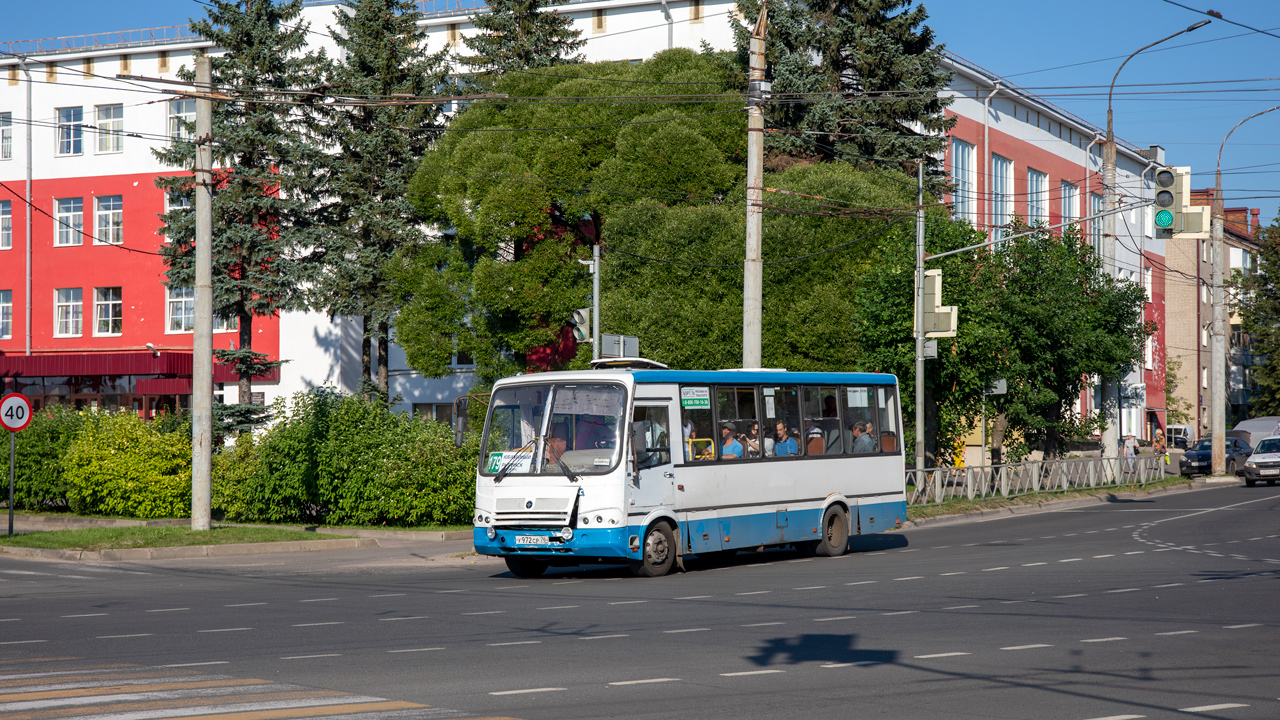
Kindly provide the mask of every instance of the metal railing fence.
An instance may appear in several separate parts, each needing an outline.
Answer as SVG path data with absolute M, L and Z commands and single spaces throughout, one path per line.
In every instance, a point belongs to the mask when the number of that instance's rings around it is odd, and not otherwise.
M 941 504 L 952 500 L 1018 496 L 1035 493 L 1047 493 L 1096 488 L 1142 486 L 1165 478 L 1163 456 L 1146 455 L 1133 458 L 1104 458 L 1094 457 L 1033 461 L 987 466 L 907 470 L 908 505 Z

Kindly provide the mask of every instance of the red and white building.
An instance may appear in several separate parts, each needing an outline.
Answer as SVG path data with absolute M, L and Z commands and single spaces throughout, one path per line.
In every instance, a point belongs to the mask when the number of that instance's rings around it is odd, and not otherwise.
M 6 229 L 0 239 L 0 378 L 35 397 L 61 396 L 89 404 L 147 407 L 181 404 L 190 387 L 191 302 L 184 289 L 169 293 L 162 284 L 164 265 L 155 252 L 164 242 L 158 218 L 167 200 L 154 184 L 156 176 L 174 171 L 158 164 L 150 150 L 169 142 L 174 118 L 192 112 L 190 105 L 171 101 L 146 87 L 115 79 L 116 73 L 171 79 L 204 43 L 180 27 L 93 36 L 0 44 L 0 97 L 0 221 Z M 948 114 L 958 119 L 945 158 L 958 186 L 954 199 L 957 215 L 992 233 L 1013 214 L 1054 224 L 1101 210 L 1101 129 L 950 53 L 945 63 L 955 72 Z M 556 9 L 582 30 L 587 60 L 639 60 L 671 47 L 732 49 L 730 18 L 739 17 L 733 0 L 572 0 Z M 254 348 L 288 361 L 276 375 L 253 384 L 266 401 L 309 387 L 323 385 L 354 391 L 359 383 L 361 329 L 357 320 L 306 313 L 283 313 L 277 318 L 256 320 Z M 1164 428 L 1164 242 L 1153 235 L 1150 209 L 1127 212 L 1117 223 L 1116 261 L 1108 271 L 1147 287 L 1147 317 L 1160 327 L 1143 364 L 1127 377 L 1122 393 L 1122 433 L 1150 437 Z M 442 381 L 423 378 L 410 370 L 395 345 L 391 351 L 392 395 L 402 395 L 408 408 L 435 415 L 470 386 L 471 375 L 464 366 Z M 468 19 L 477 0 L 440 0 L 423 3 L 428 49 L 453 46 L 475 31 Z M 1120 143 L 1118 184 L 1123 197 L 1150 198 L 1152 170 L 1163 161 L 1163 150 Z M 338 2 L 309 0 L 304 10 L 315 43 L 336 56 L 340 52 L 327 36 Z M 215 336 L 215 347 L 226 347 L 236 336 L 229 327 Z M 1085 233 L 1096 243 L 1102 229 L 1091 223 Z M 1081 410 L 1094 408 L 1092 393 L 1083 394 Z M 28 160 L 32 211 L 27 209 Z

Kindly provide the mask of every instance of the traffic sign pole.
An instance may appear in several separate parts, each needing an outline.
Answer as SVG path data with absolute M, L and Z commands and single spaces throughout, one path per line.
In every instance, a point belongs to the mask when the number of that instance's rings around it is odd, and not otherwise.
M 26 428 L 31 419 L 32 411 L 30 404 L 26 397 L 18 393 L 11 393 L 0 398 L 0 425 L 10 432 L 9 490 L 8 499 L 8 535 L 13 536 L 14 516 L 16 433 Z
M 12 537 L 14 530 L 14 508 L 15 468 L 15 454 L 16 432 L 10 432 L 9 492 L 8 497 L 8 535 Z

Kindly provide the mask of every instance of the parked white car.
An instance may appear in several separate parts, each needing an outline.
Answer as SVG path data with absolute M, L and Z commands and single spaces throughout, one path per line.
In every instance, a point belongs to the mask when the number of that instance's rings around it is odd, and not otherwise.
M 1270 485 L 1275 485 L 1280 478 L 1280 436 L 1270 436 L 1259 441 L 1252 454 L 1245 463 L 1241 473 L 1247 486 L 1252 487 L 1260 480 L 1264 480 Z

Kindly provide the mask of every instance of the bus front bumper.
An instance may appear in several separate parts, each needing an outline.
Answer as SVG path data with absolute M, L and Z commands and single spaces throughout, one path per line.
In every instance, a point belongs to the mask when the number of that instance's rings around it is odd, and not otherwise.
M 473 533 L 475 550 L 480 554 L 497 556 L 518 555 L 536 556 L 548 559 L 559 558 L 615 558 L 619 560 L 638 559 L 639 553 L 628 550 L 629 536 L 635 534 L 635 528 L 591 528 L 575 530 L 572 539 L 566 541 L 561 538 L 560 531 L 542 528 L 534 529 L 497 528 L 496 538 L 489 540 L 485 527 L 475 527 Z

